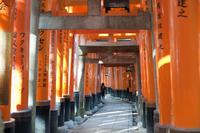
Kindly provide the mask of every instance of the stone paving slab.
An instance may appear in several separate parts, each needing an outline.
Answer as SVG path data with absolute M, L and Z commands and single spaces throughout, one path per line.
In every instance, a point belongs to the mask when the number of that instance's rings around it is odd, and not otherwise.
M 104 101 L 105 104 L 103 108 L 101 109 L 95 114 L 89 118 L 86 122 L 72 130 L 71 130 L 67 133 L 146 133 L 145 129 L 142 129 L 141 126 L 131 126 L 133 125 L 132 120 L 132 106 L 128 103 L 123 101 L 118 98 L 114 98 L 108 95 Z

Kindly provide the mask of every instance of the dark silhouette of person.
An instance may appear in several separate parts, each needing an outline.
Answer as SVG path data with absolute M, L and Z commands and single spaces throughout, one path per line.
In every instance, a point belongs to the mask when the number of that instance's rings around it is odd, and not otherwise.
M 105 97 L 105 87 L 104 83 L 102 83 L 101 88 L 101 96 L 103 100 Z
M 126 94 L 128 100 L 129 98 L 130 100 L 130 96 L 129 93 L 130 95 L 129 88 L 128 86 Z

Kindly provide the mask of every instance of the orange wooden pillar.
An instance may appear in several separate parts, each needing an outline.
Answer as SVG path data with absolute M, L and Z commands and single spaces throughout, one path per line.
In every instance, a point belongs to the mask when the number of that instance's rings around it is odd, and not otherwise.
M 120 67 L 117 67 L 116 70 L 116 85 L 117 93 L 117 97 L 120 97 L 121 95 L 122 90 L 121 90 L 120 86 L 121 82 L 120 71 Z
M 58 111 L 56 107 L 56 70 L 57 54 L 57 32 L 56 30 L 52 30 L 50 31 L 50 35 L 49 52 L 49 78 L 48 82 L 49 90 L 50 108 L 51 113 L 50 114 L 50 131 L 57 131 L 58 121 Z
M 103 81 L 105 85 L 106 87 L 107 85 L 107 80 L 106 76 L 107 68 L 105 66 L 101 69 L 103 69 Z
M 123 95 L 123 98 L 128 98 L 128 95 L 131 89 L 131 86 L 129 84 L 129 80 L 130 76 L 129 73 L 126 72 L 126 68 L 125 67 L 121 67 L 121 72 L 120 72 L 122 77 L 121 82 L 122 80 Z
M 98 75 L 99 71 L 98 73 L 99 69 L 98 71 L 99 67 L 99 64 L 96 63 L 95 66 L 95 82 L 96 96 L 96 100 L 95 98 L 96 102 L 96 104 L 95 102 L 96 106 L 99 104 L 98 99 L 98 95 L 100 92 L 100 85 L 98 81 L 99 77 L 98 78 L 99 73 Z
M 102 66 L 101 69 L 101 83 L 104 83 L 104 66 Z
M 68 75 L 69 71 L 68 73 L 69 65 L 69 31 L 65 30 L 63 34 L 64 34 L 63 37 L 63 65 L 62 74 L 63 72 L 62 77 L 62 95 L 64 96 L 68 96 Z
M 52 31 L 42 30 L 40 32 L 40 42 L 38 50 L 38 67 L 37 90 L 36 99 L 39 105 L 39 102 L 48 102 L 48 105 L 50 105 L 49 98 L 48 78 L 49 58 L 49 50 L 50 36 L 50 32 Z
M 29 0 L 15 0 L 15 13 L 13 17 L 14 17 L 13 38 L 12 37 L 13 45 L 13 61 L 12 59 L 13 64 L 12 69 L 12 80 L 11 87 L 12 85 L 11 96 L 11 107 L 12 117 L 15 118 L 15 122 L 17 126 L 15 128 L 15 132 L 23 132 L 21 131 L 27 132 L 31 132 L 31 109 L 28 108 L 28 93 L 29 73 L 29 49 L 30 29 L 30 9 L 31 1 Z M 22 119 L 26 119 L 26 122 L 22 122 Z
M 171 58 L 170 53 L 169 34 L 169 19 L 170 21 L 169 14 L 169 1 L 160 0 L 156 0 L 155 2 L 154 13 L 155 14 L 154 19 L 154 29 L 155 35 L 156 55 L 157 73 L 158 89 L 159 115 L 159 124 L 155 125 L 156 127 L 156 132 L 163 132 L 161 133 L 167 132 L 167 130 L 171 123 L 171 88 L 170 69 L 170 62 Z
M 94 87 L 95 91 L 94 104 L 96 107 L 98 105 L 98 101 L 97 100 L 98 96 L 96 95 L 98 95 L 97 86 L 97 82 L 98 76 L 97 78 L 98 74 L 97 71 L 98 73 L 98 64 L 94 64 L 94 74 L 93 72 L 94 78 Z
M 36 132 L 40 132 L 44 129 L 38 127 L 42 127 L 46 130 L 44 131 L 49 131 L 50 125 L 50 108 L 49 89 L 49 84 L 48 86 L 49 80 L 49 53 L 50 35 L 51 31 L 43 30 L 41 30 L 39 34 L 39 38 L 38 57 L 38 66 L 37 81 L 36 100 Z M 45 123 L 41 122 L 41 120 L 45 121 Z
M 116 98 L 117 94 L 117 67 L 114 67 L 114 75 L 113 73 L 114 77 L 114 85 L 113 94 Z
M 171 133 L 186 133 L 193 132 L 195 133 L 200 132 L 200 105 L 200 85 L 199 80 L 200 82 L 199 71 L 199 55 L 198 57 L 199 52 L 198 27 L 198 17 L 199 13 L 198 11 L 199 5 L 198 0 L 188 1 L 178 1 L 170 0 L 170 31 L 170 44 L 171 66 L 171 79 L 172 95 L 171 120 L 172 124 Z
M 84 82 L 84 88 L 85 102 L 85 110 L 87 114 L 87 111 L 90 111 L 90 107 L 91 97 L 90 84 L 89 79 L 90 81 L 89 74 L 89 70 L 90 72 L 89 68 L 89 64 L 87 63 L 86 62 L 85 67 Z
M 10 63 L 11 65 L 12 63 L 12 42 L 11 40 L 13 28 L 13 18 L 14 0 L 12 0 L 4 1 L 0 0 L 0 7 L 2 7 L 0 10 L 0 54 L 1 52 L 0 57 L 1 62 L 0 69 L 0 100 L 1 98 L 0 108 L 2 115 L 3 116 L 1 116 L 4 122 L 5 128 L 5 132 L 14 132 L 14 119 L 11 119 L 10 115 L 11 103 L 11 75 L 12 71 Z
M 142 116 L 142 123 L 144 128 L 146 128 L 146 106 L 148 97 L 147 93 L 148 95 L 147 91 L 148 87 L 147 89 L 147 76 L 146 71 L 147 73 L 146 66 L 146 59 L 147 61 L 146 53 L 145 42 L 144 37 L 145 39 L 145 33 L 144 31 L 140 31 L 139 35 L 138 36 L 137 40 L 140 46 L 140 58 L 141 68 L 141 72 L 142 88 L 142 109 L 143 107 Z
M 153 65 L 152 50 L 153 52 L 152 48 L 151 33 L 150 31 L 145 31 L 145 42 L 146 54 L 145 52 L 146 56 L 146 68 L 147 84 L 147 96 L 148 94 L 147 101 L 147 109 L 146 107 L 147 111 L 147 132 L 151 133 L 154 132 L 154 117 L 153 119 L 154 113 L 155 108 L 156 110 L 155 99 L 155 89 L 154 80 Z
M 39 38 L 38 57 L 37 81 L 36 100 L 36 132 L 42 132 L 43 130 L 43 129 L 47 132 L 51 131 L 50 130 L 50 117 L 51 113 L 50 108 L 50 100 L 49 93 L 50 95 L 49 84 L 49 75 L 50 51 L 51 45 L 50 47 L 51 39 L 51 31 L 49 30 L 40 30 L 39 33 Z M 46 0 L 42 0 L 41 3 L 40 8 L 40 12 L 46 12 L 50 11 L 51 7 L 50 2 L 49 2 Z M 43 121 L 45 122 L 40 122 Z
M 95 99 L 96 95 L 95 97 L 96 93 L 95 82 L 96 78 L 95 80 L 96 76 L 95 71 L 96 71 L 96 67 L 94 63 L 91 63 L 90 66 L 90 71 L 89 69 L 90 73 L 90 78 L 89 76 L 90 80 L 91 90 L 92 99 L 91 103 L 92 101 L 92 110 L 95 106 Z M 95 59 L 95 54 L 91 53 L 90 55 L 89 53 L 89 57 L 93 59 L 94 57 Z
M 114 67 L 111 67 L 111 80 L 112 80 L 111 84 L 111 88 L 109 90 L 110 95 L 111 94 L 112 97 L 113 95 L 113 93 L 115 86 L 114 73 Z
M 131 99 L 136 102 L 138 101 L 136 101 L 137 99 L 137 94 L 136 94 L 138 90 L 137 87 L 138 89 L 137 80 L 137 75 L 136 64 L 134 64 L 134 67 L 132 71 L 134 72 L 131 72 L 131 80 L 130 78 L 132 85 L 132 90 L 131 94 L 133 98 Z
M 147 93 L 146 88 L 146 75 L 145 71 L 146 73 L 145 64 L 146 57 L 145 53 L 144 40 L 143 41 L 144 35 L 144 33 L 140 32 L 138 37 L 137 40 L 140 46 L 140 58 L 141 72 L 142 87 L 142 92 L 143 100 L 144 102 L 147 98 L 147 94 L 146 91 Z
M 94 64 L 90 64 L 90 81 L 91 95 L 91 99 L 92 97 L 91 104 L 93 110 L 94 106 L 94 102 L 95 92 L 94 84 L 95 80 L 94 77 L 95 79 L 94 72 Z M 91 57 L 92 59 L 92 56 Z
M 62 97 L 64 98 L 65 106 L 65 114 L 64 119 L 65 121 L 69 121 L 70 119 L 70 104 L 69 87 L 69 82 L 68 84 L 69 78 L 69 48 L 70 38 L 69 34 L 70 34 L 69 30 L 64 30 L 63 33 L 63 61 L 62 78 Z
M 139 89 L 138 80 L 138 76 L 137 78 L 138 73 L 137 69 L 137 65 L 135 62 L 134 66 L 133 73 L 132 72 L 133 82 L 134 87 L 133 92 L 134 94 L 138 93 L 138 87 Z
M 150 105 L 150 106 L 154 106 L 155 108 L 155 94 L 154 83 L 153 68 L 152 50 L 151 40 L 151 36 L 150 31 L 146 31 L 145 34 L 145 39 L 146 55 L 146 62 L 147 78 L 147 79 L 148 95 L 147 93 L 148 97 L 148 99 L 147 100 Z
M 112 84 L 111 88 L 112 90 L 116 87 L 115 86 L 114 73 L 114 67 L 111 68 L 111 72 Z
M 101 69 L 102 65 L 101 64 L 97 64 L 97 101 L 99 105 L 101 101 Z
M 74 50 L 75 52 L 74 36 L 71 32 L 69 35 L 70 36 L 69 41 L 70 41 L 69 44 L 69 87 L 70 103 L 70 119 L 73 120 L 74 120 L 75 114 L 74 115 L 75 111 L 75 107 L 74 94 L 74 79 L 75 81 L 74 76 L 74 55 L 75 57 L 74 53 L 75 55 Z
M 63 35 L 64 35 L 62 30 L 57 30 L 57 53 L 56 68 L 56 102 L 62 102 L 62 75 L 63 59 Z
M 51 30 L 50 35 L 51 39 L 50 37 L 50 43 L 49 47 L 50 51 L 48 52 L 50 52 L 49 59 L 49 90 L 50 104 L 51 110 L 55 110 L 56 108 L 56 71 L 57 49 L 57 31 L 55 30 Z
M 59 127 L 64 126 L 65 112 L 65 100 L 63 96 L 62 87 L 63 83 L 62 79 L 63 81 L 63 56 L 64 40 L 64 30 L 57 30 L 57 49 L 56 70 L 56 102 L 58 105 L 58 109 L 60 113 L 59 112 L 58 121 L 58 125 Z
M 135 80 L 134 82 L 133 74 L 131 73 L 127 73 L 127 84 L 129 87 L 128 92 L 127 92 L 129 96 L 129 93 L 133 94 L 135 90 L 133 89 L 135 89 L 134 84 Z

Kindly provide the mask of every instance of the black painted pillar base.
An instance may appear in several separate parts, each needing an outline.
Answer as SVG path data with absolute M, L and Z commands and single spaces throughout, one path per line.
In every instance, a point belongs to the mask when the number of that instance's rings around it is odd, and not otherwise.
M 43 133 L 49 133 L 50 131 L 50 101 L 39 101 L 41 102 L 37 102 L 36 107 L 36 132 Z
M 101 93 L 97 93 L 97 105 L 101 103 Z
M 94 107 L 93 98 L 93 96 L 90 96 L 90 109 L 91 111 Z
M 75 115 L 78 116 L 79 110 L 79 92 L 74 92 L 75 104 Z
M 60 99 L 60 103 L 57 104 L 59 104 L 59 108 L 58 119 L 58 127 L 60 127 L 64 126 L 64 123 L 65 119 L 64 121 L 65 117 L 64 119 L 65 115 L 65 100 L 66 99 L 62 98 Z
M 170 127 L 170 133 L 200 133 L 200 129 L 188 129 L 180 128 Z
M 110 89 L 112 88 L 108 87 L 107 92 L 109 95 L 110 93 Z
M 65 95 L 64 97 L 65 101 L 65 116 L 64 120 L 67 121 L 71 120 L 70 119 L 70 96 L 69 95 Z
M 117 90 L 117 97 L 123 98 L 122 97 L 122 91 L 121 90 Z
M 134 102 L 134 97 L 133 92 L 130 92 L 130 101 L 133 102 Z
M 97 92 L 94 96 L 94 106 L 98 106 L 98 94 Z
M 156 129 L 156 125 L 159 125 L 159 113 L 157 109 L 155 110 L 154 111 L 154 126 L 155 128 Z M 155 132 L 157 131 L 155 129 Z
M 168 133 L 169 131 L 169 127 L 167 126 L 163 126 L 157 123 L 156 125 L 155 123 L 155 133 Z
M 116 88 L 114 91 L 114 97 L 118 97 L 118 90 Z
M 142 127 L 145 128 L 146 128 L 146 103 L 144 99 L 142 99 L 142 110 L 143 108 L 142 113 Z
M 117 97 L 122 98 L 121 90 L 117 90 Z
M 73 120 L 74 122 L 75 118 L 75 102 L 74 101 L 70 101 L 70 120 Z
M 120 97 L 120 90 L 116 90 L 117 95 L 116 96 L 116 97 Z
M 128 100 L 131 101 L 132 92 L 129 92 L 128 95 Z
M 58 125 L 58 110 L 51 110 L 50 113 L 50 133 L 57 133 Z
M 111 96 L 114 96 L 114 89 L 112 87 L 111 92 Z
M 91 97 L 89 96 L 85 96 L 85 111 L 90 111 L 90 101 Z
M 4 133 L 15 133 L 15 119 L 11 118 L 11 120 L 9 121 L 4 121 Z
M 96 98 L 95 94 L 92 94 L 92 101 L 93 99 L 92 103 L 93 103 L 92 107 L 94 108 L 96 105 Z
M 31 132 L 32 127 L 31 123 L 32 119 L 32 111 L 33 110 L 29 109 L 27 110 L 26 110 L 15 112 L 11 114 L 11 117 L 15 119 L 15 133 L 31 133 L 32 131 Z
M 122 98 L 125 99 L 126 99 L 126 91 L 124 90 L 122 90 Z
M 122 90 L 120 90 L 120 96 L 123 100 L 124 96 L 124 91 Z
M 154 133 L 154 113 L 155 109 L 156 109 L 154 105 L 150 105 L 148 103 L 146 107 L 146 111 L 147 125 L 147 133 Z

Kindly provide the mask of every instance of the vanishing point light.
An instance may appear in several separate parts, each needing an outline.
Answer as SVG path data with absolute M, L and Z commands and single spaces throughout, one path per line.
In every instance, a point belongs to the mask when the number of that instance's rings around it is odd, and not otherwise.
M 103 61 L 101 60 L 99 60 L 98 64 L 103 64 Z

